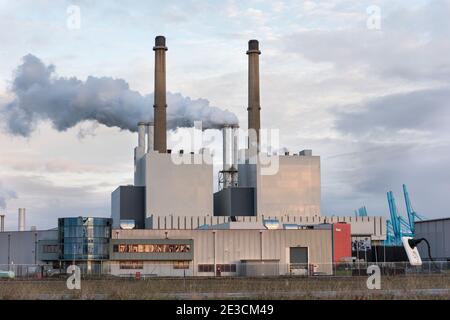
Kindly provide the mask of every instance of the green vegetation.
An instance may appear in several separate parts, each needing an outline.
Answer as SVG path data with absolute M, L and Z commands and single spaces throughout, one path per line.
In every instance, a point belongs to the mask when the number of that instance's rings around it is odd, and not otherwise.
M 414 276 L 383 276 L 381 282 L 381 290 L 368 290 L 366 286 L 367 277 L 314 277 L 308 278 L 298 277 L 256 278 L 156 278 L 138 280 L 110 278 L 82 280 L 81 291 L 67 290 L 65 279 L 42 280 L 1 280 L 0 285 L 0 299 L 213 299 L 217 298 L 224 299 L 377 299 L 450 299 L 450 277 L 446 275 L 416 275 Z

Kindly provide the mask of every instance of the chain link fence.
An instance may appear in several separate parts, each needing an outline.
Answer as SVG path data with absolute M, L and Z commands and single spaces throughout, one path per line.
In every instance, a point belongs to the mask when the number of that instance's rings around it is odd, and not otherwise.
M 234 264 L 199 264 L 195 265 L 191 262 L 152 263 L 144 261 L 112 262 L 104 262 L 76 263 L 81 269 L 81 273 L 84 277 L 117 278 L 130 278 L 141 279 L 159 277 L 276 277 L 282 276 L 305 277 L 347 277 L 368 276 L 367 267 L 377 265 L 380 269 L 381 275 L 394 276 L 435 275 L 450 276 L 450 261 L 424 261 L 421 266 L 412 266 L 407 262 L 384 262 L 380 263 L 358 262 L 323 264 L 317 264 L 313 263 L 287 264 L 263 261 L 241 262 Z M 46 279 L 66 277 L 66 270 L 70 263 L 59 268 L 49 265 L 0 265 L 0 279 Z

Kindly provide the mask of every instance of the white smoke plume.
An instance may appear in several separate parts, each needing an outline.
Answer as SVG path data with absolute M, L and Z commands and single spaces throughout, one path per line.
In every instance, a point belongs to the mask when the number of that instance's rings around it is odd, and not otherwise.
M 11 90 L 15 96 L 14 100 L 8 103 L 0 108 L 0 117 L 4 122 L 7 131 L 13 134 L 27 137 L 34 131 L 39 121 L 49 120 L 55 129 L 62 131 L 68 129 L 85 120 L 93 120 L 109 127 L 117 127 L 125 130 L 136 131 L 138 121 L 153 121 L 153 94 L 143 95 L 130 89 L 128 83 L 122 79 L 115 79 L 108 77 L 97 77 L 89 76 L 84 82 L 74 77 L 68 78 L 58 77 L 55 73 L 55 67 L 51 65 L 46 65 L 36 56 L 29 54 L 23 57 L 23 62 L 15 72 Z M 168 129 L 175 129 L 181 127 L 192 127 L 195 121 L 202 121 L 204 129 L 220 128 L 224 124 L 237 124 L 238 120 L 234 113 L 209 105 L 209 101 L 205 99 L 192 99 L 183 96 L 179 93 L 167 93 L 167 123 Z

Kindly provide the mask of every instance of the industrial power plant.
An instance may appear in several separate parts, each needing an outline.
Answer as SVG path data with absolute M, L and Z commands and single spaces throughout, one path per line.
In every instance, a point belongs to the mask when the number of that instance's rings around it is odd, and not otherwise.
M 282 153 L 261 149 L 262 130 L 260 113 L 264 112 L 260 100 L 259 57 L 262 53 L 258 40 L 249 40 L 246 52 L 248 63 L 248 130 L 246 148 L 240 148 L 239 137 L 242 131 L 238 123 L 224 123 L 222 130 L 223 142 L 223 166 L 217 177 L 219 187 L 215 192 L 213 164 L 205 159 L 212 157 L 208 148 L 188 152 L 168 149 L 166 110 L 171 107 L 166 100 L 166 53 L 168 49 L 165 37 L 156 36 L 154 48 L 154 93 L 153 120 L 143 119 L 137 125 L 137 145 L 134 149 L 134 184 L 119 186 L 111 193 L 111 218 L 82 216 L 58 219 L 57 226 L 50 230 L 26 230 L 25 209 L 19 209 L 19 231 L 5 231 L 3 216 L 1 221 L 0 240 L 0 269 L 10 270 L 19 265 L 36 265 L 48 273 L 64 270 L 71 264 L 78 264 L 85 274 L 100 273 L 115 276 L 237 276 L 334 275 L 336 264 L 371 260 L 386 261 L 390 259 L 385 250 L 376 249 L 388 245 L 395 245 L 392 233 L 400 227 L 395 213 L 388 224 L 385 216 L 368 216 L 366 211 L 347 216 L 326 216 L 321 214 L 321 158 L 308 149 Z M 276 162 L 276 170 L 270 173 L 267 167 Z M 15 268 L 17 276 L 27 271 Z

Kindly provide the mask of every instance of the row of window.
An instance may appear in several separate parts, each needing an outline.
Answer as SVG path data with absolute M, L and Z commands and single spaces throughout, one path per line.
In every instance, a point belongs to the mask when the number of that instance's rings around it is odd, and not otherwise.
M 144 262 L 142 261 L 120 261 L 119 264 L 119 268 L 123 270 L 142 270 L 143 268 Z M 189 261 L 174 261 L 173 264 L 173 268 L 176 269 L 189 269 Z
M 119 264 L 119 268 L 122 269 L 143 269 L 143 261 L 120 261 Z
M 108 227 L 100 226 L 73 226 L 67 227 L 67 226 L 61 229 L 60 230 L 60 234 L 61 232 L 63 237 L 74 237 L 105 238 L 109 238 L 110 236 L 110 230 Z
M 59 251 L 59 245 L 43 245 L 42 248 L 43 253 L 59 253 L 60 249 Z
M 113 252 L 124 253 L 187 253 L 191 251 L 191 247 L 190 244 L 119 244 L 113 246 Z
M 216 271 L 224 272 L 228 272 L 235 273 L 236 271 L 236 264 L 216 264 Z M 214 264 L 199 264 L 198 267 L 198 272 L 206 272 L 213 273 L 214 271 Z

